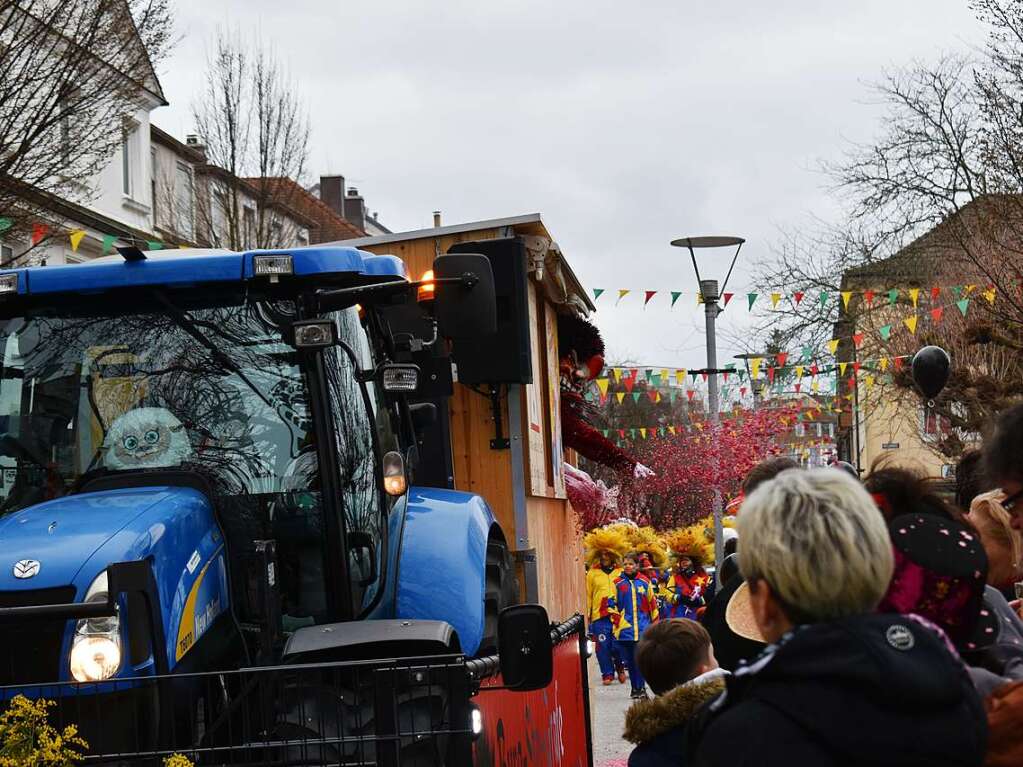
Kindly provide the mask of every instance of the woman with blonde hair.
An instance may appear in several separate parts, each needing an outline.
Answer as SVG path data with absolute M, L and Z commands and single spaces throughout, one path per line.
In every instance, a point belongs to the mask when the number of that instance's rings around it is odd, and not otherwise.
M 1012 527 L 1010 513 L 1001 505 L 1005 495 L 999 490 L 979 494 L 971 503 L 967 519 L 977 530 L 988 559 L 988 584 L 998 590 L 1009 600 L 1016 599 L 1015 585 L 1023 579 L 1023 535 Z

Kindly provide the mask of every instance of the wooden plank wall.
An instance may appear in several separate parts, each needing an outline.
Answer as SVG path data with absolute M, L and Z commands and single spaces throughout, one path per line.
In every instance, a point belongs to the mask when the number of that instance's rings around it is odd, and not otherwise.
M 558 362 L 550 341 L 556 309 L 542 298 L 536 283 L 530 280 L 530 329 L 533 353 L 534 383 L 522 388 L 523 436 L 530 435 L 513 449 L 523 449 L 527 481 L 526 500 L 530 546 L 536 549 L 540 602 L 546 606 L 552 619 L 561 619 L 585 608 L 585 575 L 578 533 L 575 528 L 574 515 L 565 496 L 562 472 L 550 477 L 551 447 L 560 450 L 560 414 L 550 392 L 557 390 Z M 492 451 L 489 444 L 494 432 L 489 400 L 458 384 L 450 403 L 453 460 L 456 489 L 478 493 L 488 501 L 514 550 L 519 548 L 514 516 L 510 451 Z M 434 259 L 456 243 L 502 236 L 500 231 L 493 228 L 437 238 L 425 238 L 365 247 L 370 252 L 396 255 L 406 262 L 411 279 L 417 279 L 431 266 Z M 543 430 L 556 429 L 554 440 L 530 428 L 539 415 Z M 507 401 L 502 404 L 504 423 L 508 423 Z

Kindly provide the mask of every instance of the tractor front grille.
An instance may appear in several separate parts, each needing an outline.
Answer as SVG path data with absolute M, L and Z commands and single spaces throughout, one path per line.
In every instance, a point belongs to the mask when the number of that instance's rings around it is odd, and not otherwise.
M 21 621 L 4 625 L 0 631 L 0 685 L 10 685 L 54 682 L 60 677 L 61 653 L 66 624 L 66 619 Z M 0 592 L 0 608 L 72 603 L 75 599 L 76 589 L 72 586 L 54 588 Z

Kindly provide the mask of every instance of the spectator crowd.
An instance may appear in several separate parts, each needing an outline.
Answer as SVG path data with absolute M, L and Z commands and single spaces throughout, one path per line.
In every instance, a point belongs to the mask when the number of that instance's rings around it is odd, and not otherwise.
M 624 737 L 634 745 L 629 766 L 692 765 L 699 767 L 885 765 L 1023 767 L 1023 624 L 1018 590 L 1023 587 L 1023 411 L 1023 404 L 1002 413 L 980 451 L 965 454 L 957 467 L 954 499 L 910 468 L 878 464 L 863 478 L 844 468 L 802 469 L 786 458 L 772 458 L 753 469 L 746 481 L 729 554 L 711 580 L 691 547 L 669 545 L 673 558 L 669 571 L 651 567 L 650 552 L 629 550 L 617 529 L 598 530 L 587 536 L 590 625 L 605 685 L 628 679 L 635 701 L 626 714 Z M 693 600 L 697 578 L 704 587 Z

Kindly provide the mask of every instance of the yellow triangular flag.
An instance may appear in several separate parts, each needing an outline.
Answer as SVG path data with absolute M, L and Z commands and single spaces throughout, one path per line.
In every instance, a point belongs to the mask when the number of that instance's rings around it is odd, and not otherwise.
M 750 360 L 751 372 L 751 378 L 756 380 L 759 376 L 759 373 L 762 361 L 760 358 L 755 358 Z
M 667 426 L 668 430 L 670 434 L 674 435 L 676 434 L 676 430 L 675 426 Z
M 771 293 L 772 308 L 776 308 L 782 296 L 782 293 Z
M 803 377 L 804 367 L 803 365 L 795 365 L 795 373 L 796 377 L 801 379 Z
M 920 290 L 917 288 L 913 288 L 909 290 L 909 294 L 914 307 L 915 308 L 917 307 Z
M 970 284 L 965 286 L 965 289 L 966 295 L 970 295 L 976 288 L 977 286 L 974 284 Z
M 882 357 L 879 361 L 879 365 L 882 372 L 884 372 L 888 369 L 889 361 L 887 357 Z
M 618 289 L 618 299 L 616 303 L 620 302 L 623 298 L 631 292 L 629 289 Z
M 811 387 L 813 392 L 816 393 L 819 391 L 819 382 L 817 378 L 812 379 Z
M 620 404 L 622 403 L 625 395 L 625 392 L 617 392 L 615 395 L 618 402 Z
M 842 291 L 841 295 L 843 303 L 845 309 L 848 309 L 849 302 L 851 298 L 852 292 L 850 291 Z
M 661 369 L 661 381 L 663 385 L 667 385 L 669 381 L 669 371 L 666 369 Z
M 675 372 L 676 381 L 678 386 L 682 386 L 684 382 L 684 378 L 687 372 L 684 369 L 680 369 Z
M 865 378 L 866 386 L 869 390 L 874 385 L 875 381 L 875 377 L 868 374 Z
M 838 339 L 831 339 L 828 343 L 829 352 L 833 355 L 836 353 L 840 340 Z
M 903 321 L 912 334 L 915 334 L 918 318 L 916 314 L 911 317 L 907 318 Z
M 70 232 L 69 237 L 71 247 L 73 252 L 77 252 L 79 246 L 86 233 L 84 230 L 77 229 Z
M 640 430 L 641 435 L 643 439 L 647 439 L 647 430 L 645 427 L 641 427 Z
M 844 376 L 848 365 L 848 363 L 844 362 L 840 362 L 839 365 L 839 371 L 841 376 Z
M 702 293 L 698 292 L 696 295 L 696 301 L 697 305 L 699 305 L 703 303 L 703 298 Z
M 600 391 L 602 396 L 605 396 L 607 393 L 610 381 L 606 378 L 598 378 L 596 381 L 598 388 Z
M 984 296 L 988 301 L 989 303 L 993 305 L 995 300 L 996 294 L 996 290 L 993 286 L 984 292 Z

